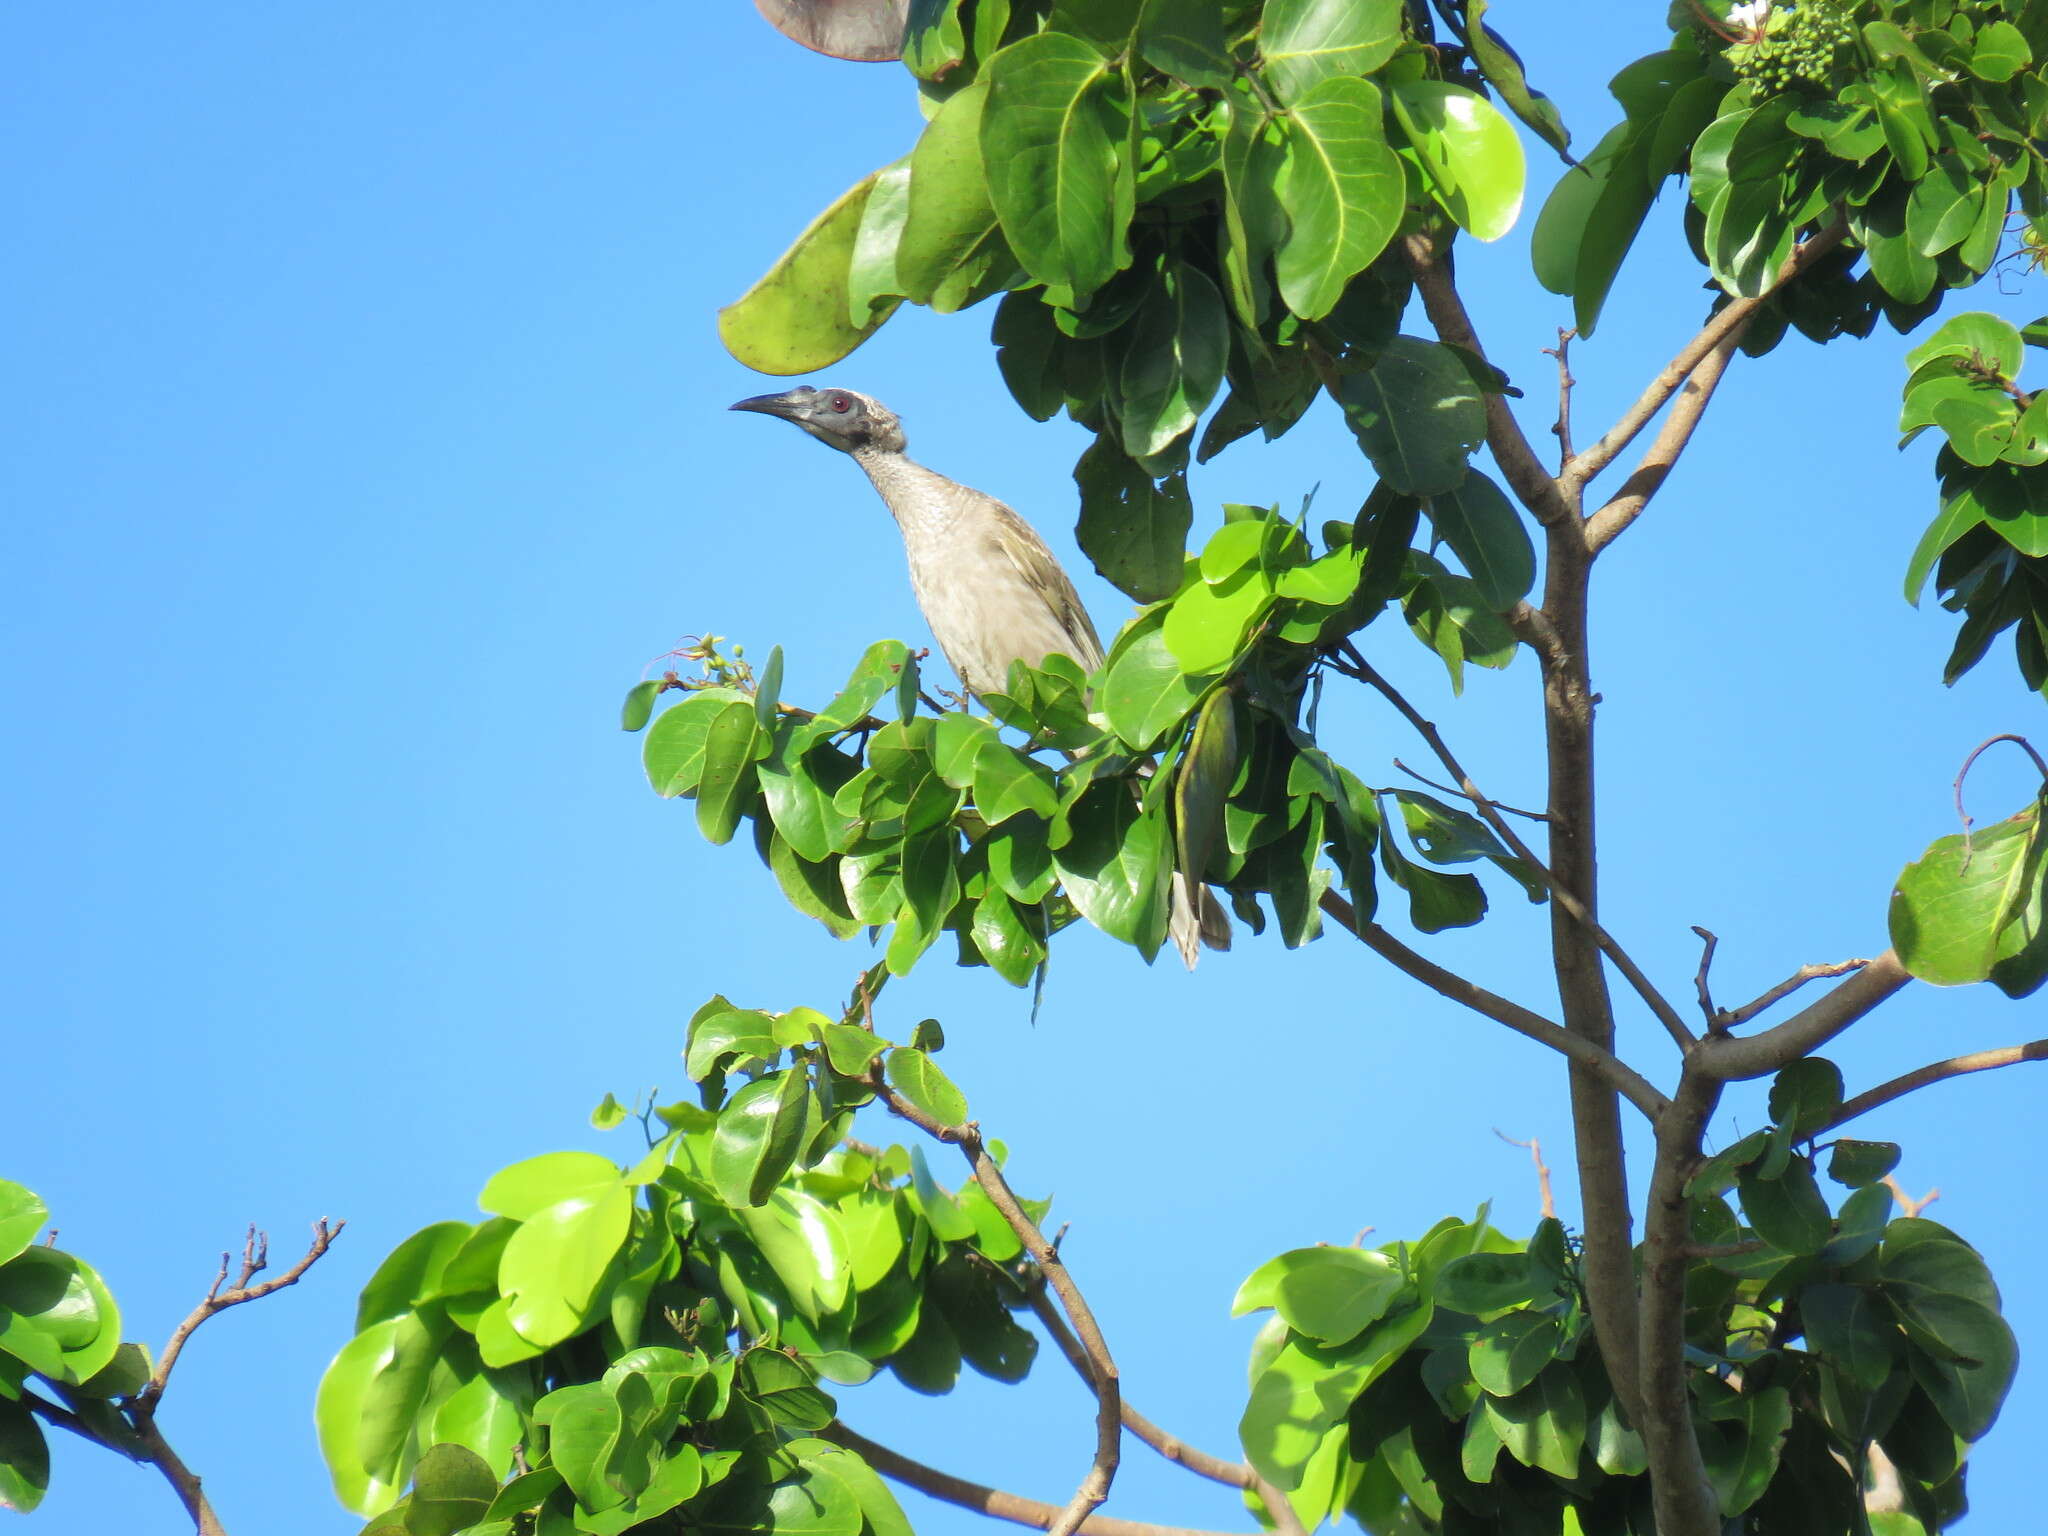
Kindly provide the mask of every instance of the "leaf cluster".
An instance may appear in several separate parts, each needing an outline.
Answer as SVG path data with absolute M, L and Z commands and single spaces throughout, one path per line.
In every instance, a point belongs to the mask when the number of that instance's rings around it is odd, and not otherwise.
M 1813 1140 L 1841 1105 L 1841 1077 L 1832 1064 L 1812 1057 L 1782 1072 L 1771 1092 L 1773 1123 L 1703 1163 L 1687 1185 L 1695 1250 L 1686 1263 L 1686 1341 L 1694 1426 L 1722 1516 L 1757 1536 L 1862 1529 L 1864 1483 L 1875 1447 L 1898 1469 L 1906 1506 L 1921 1530 L 1938 1530 L 1962 1513 L 1964 1453 L 1989 1430 L 2012 1380 L 2017 1350 L 1983 1259 L 1957 1235 L 1929 1220 L 1891 1216 L 1892 1195 L 1880 1181 L 1900 1157 L 1892 1143 Z M 1273 1310 L 1252 1351 L 1252 1388 L 1240 1430 L 1250 1460 L 1292 1499 L 1305 1524 L 1348 1514 L 1376 1536 L 1514 1532 L 1649 1536 L 1655 1529 L 1643 1442 L 1614 1394 L 1590 1330 L 1574 1241 L 1549 1217 L 1525 1243 L 1493 1230 L 1483 1209 L 1471 1222 L 1447 1217 L 1415 1244 L 1293 1250 L 1262 1265 L 1239 1290 L 1234 1311 Z M 1814 1177 L 1820 1151 L 1846 1194 L 1834 1210 Z
M 771 703 L 782 669 L 776 652 L 753 697 L 726 686 L 699 687 L 653 718 L 642 756 L 657 794 L 695 799 L 699 830 L 723 843 L 745 822 L 788 899 L 842 937 L 887 926 L 886 971 L 904 975 L 943 933 L 953 934 L 961 964 L 984 964 L 1021 986 L 1046 964 L 1050 935 L 1080 916 L 1151 958 L 1166 938 L 1176 873 L 1226 889 L 1244 920 L 1262 929 L 1266 902 L 1290 946 L 1316 936 L 1320 896 L 1335 884 L 1369 918 L 1382 874 L 1408 895 L 1411 921 L 1428 933 L 1479 922 L 1488 905 L 1478 879 L 1446 867 L 1491 861 L 1540 901 L 1542 880 L 1474 814 L 1414 789 L 1374 789 L 1315 744 L 1313 699 L 1329 649 L 1392 609 L 1460 682 L 1465 664 L 1505 667 L 1518 643 L 1493 611 L 1520 596 L 1534 576 L 1534 550 L 1505 497 L 1477 471 L 1429 504 L 1437 533 L 1478 576 L 1462 576 L 1411 545 L 1422 503 L 1381 487 L 1354 521 L 1324 523 L 1320 548 L 1276 510 L 1236 505 L 1198 557 L 1186 560 L 1175 595 L 1139 610 L 1092 678 L 1062 656 L 1014 669 L 1008 692 L 982 697 L 993 716 L 921 713 L 915 660 L 899 641 L 872 645 L 837 698 L 815 714 Z M 886 695 L 897 718 L 872 716 Z M 629 727 L 647 716 L 629 704 Z
M 399 1245 L 362 1290 L 355 1332 L 322 1379 L 316 1417 L 336 1493 L 380 1536 L 622 1535 L 633 1530 L 781 1531 L 814 1536 L 906 1536 L 909 1527 L 881 1480 L 858 1455 L 822 1438 L 838 1412 L 831 1386 L 855 1386 L 883 1368 L 920 1392 L 950 1391 L 964 1363 L 1003 1382 L 1024 1377 L 1037 1343 L 1010 1315 L 1029 1300 L 1021 1242 L 975 1182 L 953 1191 L 934 1178 L 920 1152 L 843 1141 L 854 1108 L 872 1097 L 878 1073 L 909 1101 L 948 1121 L 965 1118 L 965 1102 L 932 1061 L 937 1026 L 920 1026 L 917 1045 L 896 1047 L 864 1027 L 869 1005 L 886 978 L 878 969 L 839 1018 L 804 1007 L 772 1014 L 711 999 L 690 1023 L 685 1060 L 701 1100 L 648 1108 L 649 1150 L 625 1169 L 591 1152 L 546 1153 L 499 1171 L 480 1193 L 485 1221 L 436 1223 Z M 609 1097 L 593 1120 L 616 1126 L 626 1115 Z

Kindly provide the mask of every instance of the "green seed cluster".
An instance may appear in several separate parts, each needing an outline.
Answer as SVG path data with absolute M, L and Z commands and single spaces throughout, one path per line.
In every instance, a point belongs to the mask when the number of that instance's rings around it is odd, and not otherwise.
M 1844 6 L 1824 0 L 1806 0 L 1787 14 L 1781 27 L 1757 42 L 1730 47 L 1727 54 L 1739 77 L 1753 82 L 1761 90 L 1770 94 L 1806 85 L 1826 87 L 1830 85 L 1838 62 L 1854 43 L 1857 34 Z

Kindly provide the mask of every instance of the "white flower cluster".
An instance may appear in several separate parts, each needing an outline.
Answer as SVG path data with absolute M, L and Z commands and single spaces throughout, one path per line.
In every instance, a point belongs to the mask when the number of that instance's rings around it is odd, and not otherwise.
M 1744 35 L 1745 40 L 1753 41 L 1763 36 L 1767 25 L 1772 0 L 1746 0 L 1731 9 L 1727 18 L 1730 28 Z

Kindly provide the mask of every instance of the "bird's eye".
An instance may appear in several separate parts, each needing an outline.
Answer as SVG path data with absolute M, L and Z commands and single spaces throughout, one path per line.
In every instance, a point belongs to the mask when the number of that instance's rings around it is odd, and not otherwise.
M 850 410 L 853 401 L 845 394 L 838 394 L 831 397 L 828 403 L 831 410 L 837 413 L 844 413 Z

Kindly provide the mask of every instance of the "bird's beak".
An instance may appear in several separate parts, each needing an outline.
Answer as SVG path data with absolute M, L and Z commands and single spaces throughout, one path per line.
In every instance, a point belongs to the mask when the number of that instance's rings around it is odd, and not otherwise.
M 741 400 L 732 404 L 730 410 L 755 412 L 778 417 L 794 422 L 801 421 L 811 393 L 807 390 L 795 390 L 789 392 L 756 396 Z

